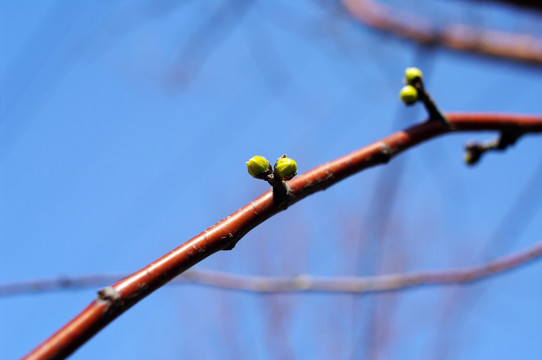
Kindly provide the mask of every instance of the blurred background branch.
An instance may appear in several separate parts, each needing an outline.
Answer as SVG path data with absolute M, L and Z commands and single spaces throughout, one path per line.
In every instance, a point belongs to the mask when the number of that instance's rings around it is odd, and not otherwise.
M 168 283 L 172 285 L 189 285 L 194 284 L 215 287 L 220 289 L 264 293 L 301 292 L 339 293 L 361 294 L 397 291 L 420 286 L 438 286 L 468 283 L 482 280 L 526 265 L 542 257 L 542 241 L 528 248 L 485 263 L 468 267 L 443 270 L 422 271 L 363 277 L 322 277 L 304 274 L 293 277 L 250 276 L 229 274 L 223 272 L 199 269 L 189 269 Z M 64 290 L 76 290 L 88 288 L 99 288 L 116 282 L 125 277 L 120 275 L 90 275 L 74 277 L 62 277 L 54 279 L 44 279 L 6 284 L 0 284 L 0 296 L 9 296 L 50 292 Z
M 418 15 L 415 11 L 409 12 L 372 0 L 341 0 L 349 13 L 358 20 L 367 25 L 379 30 L 412 40 L 428 46 L 444 46 L 455 50 L 474 53 L 494 57 L 533 64 L 538 66 L 542 65 L 542 38 L 527 34 L 515 33 L 492 30 L 481 27 L 472 26 L 451 22 L 443 24 L 435 22 L 429 18 Z M 507 1 L 513 3 L 528 3 L 532 6 L 531 2 Z

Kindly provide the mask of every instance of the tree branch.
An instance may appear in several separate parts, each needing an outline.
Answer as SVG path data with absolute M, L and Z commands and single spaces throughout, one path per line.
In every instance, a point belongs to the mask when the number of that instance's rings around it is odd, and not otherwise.
M 229 290 L 263 293 L 304 292 L 361 294 L 403 290 L 414 287 L 427 286 L 437 286 L 469 283 L 483 280 L 528 264 L 542 257 L 542 241 L 526 249 L 499 258 L 481 265 L 443 270 L 410 272 L 364 277 L 355 276 L 343 277 L 321 277 L 304 274 L 292 277 L 248 276 L 232 274 L 216 271 L 196 269 L 188 270 L 174 279 L 168 284 L 177 285 L 196 284 Z M 84 288 L 102 286 L 117 280 L 121 276 L 109 275 L 92 275 L 80 277 L 39 280 L 0 285 L 0 296 Z
M 542 116 L 508 115 L 461 113 L 445 114 L 450 126 L 434 121 L 425 122 L 395 133 L 383 139 L 337 159 L 319 166 L 288 182 L 289 192 L 277 202 L 270 189 L 261 196 L 144 268 L 108 287 L 99 291 L 97 298 L 93 301 L 78 315 L 62 328 L 30 353 L 23 359 L 57 359 L 66 357 L 109 323 L 133 305 L 187 269 L 214 253 L 226 249 L 230 249 L 249 231 L 270 217 L 315 192 L 322 190 L 359 171 L 380 164 L 386 163 L 399 153 L 424 141 L 449 132 L 491 130 L 531 133 L 542 132 Z
M 542 66 L 542 39 L 530 35 L 509 33 L 491 30 L 479 29 L 459 24 L 453 24 L 439 25 L 424 17 L 398 10 L 390 6 L 371 0 L 342 0 L 343 5 L 352 16 L 365 24 L 374 28 L 429 45 L 440 45 L 460 51 L 472 52 L 488 56 L 534 64 Z

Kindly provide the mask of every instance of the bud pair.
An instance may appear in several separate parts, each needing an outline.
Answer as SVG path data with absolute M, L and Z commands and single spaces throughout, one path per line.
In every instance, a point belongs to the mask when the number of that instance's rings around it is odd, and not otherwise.
M 405 70 L 405 78 L 404 80 L 407 85 L 402 88 L 400 92 L 400 99 L 407 105 L 412 105 L 418 101 L 418 89 L 414 86 L 417 82 L 421 82 L 423 74 L 420 69 L 414 67 L 410 67 Z
M 246 162 L 248 173 L 255 178 L 264 179 L 273 172 L 273 170 L 268 160 L 261 156 L 255 156 Z M 289 180 L 293 178 L 297 173 L 297 166 L 296 162 L 292 159 L 286 157 L 286 155 L 284 155 L 277 160 L 274 166 L 274 171 L 281 180 Z

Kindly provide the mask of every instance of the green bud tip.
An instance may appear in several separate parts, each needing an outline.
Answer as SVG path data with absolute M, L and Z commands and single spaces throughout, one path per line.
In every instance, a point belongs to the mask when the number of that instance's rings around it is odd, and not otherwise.
M 270 172 L 270 165 L 269 161 L 265 158 L 261 156 L 254 156 L 246 162 L 248 172 L 252 176 L 256 178 L 260 178 L 266 175 L 267 172 Z
M 296 162 L 292 159 L 286 157 L 286 155 L 284 155 L 276 161 L 274 168 L 277 175 L 283 180 L 289 180 L 293 178 L 297 173 L 297 166 Z
M 480 157 L 480 154 L 474 154 L 474 153 L 470 151 L 466 151 L 468 152 L 465 152 L 464 157 L 463 159 L 465 163 L 469 165 L 473 165 L 477 163 Z
M 405 82 L 408 84 L 412 85 L 417 78 L 422 79 L 423 75 L 422 71 L 418 68 L 414 67 L 410 67 L 405 70 Z
M 418 98 L 418 93 L 416 88 L 411 85 L 406 85 L 401 89 L 400 94 L 400 99 L 407 105 L 412 105 L 417 102 Z

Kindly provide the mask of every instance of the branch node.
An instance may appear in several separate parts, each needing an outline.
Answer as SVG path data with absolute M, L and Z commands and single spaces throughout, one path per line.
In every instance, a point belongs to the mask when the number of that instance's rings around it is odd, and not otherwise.
M 288 208 L 289 199 L 291 196 L 291 190 L 287 183 L 279 178 L 275 176 L 275 180 L 272 184 L 273 198 L 274 205 L 279 208 L 284 210 Z
M 232 233 L 231 232 L 227 234 L 230 239 L 229 244 L 222 249 L 225 250 L 229 251 L 233 249 L 236 245 L 239 240 L 239 238 L 236 239 Z
M 120 294 L 116 289 L 111 286 L 98 290 L 98 297 L 97 295 L 98 300 L 106 301 L 107 302 L 114 303 L 120 300 L 121 299 L 121 295 Z
M 471 141 L 465 145 L 465 150 L 464 161 L 469 165 L 474 165 L 478 163 L 484 153 L 491 150 L 494 151 L 504 151 L 508 147 L 515 144 L 515 143 L 523 134 L 523 132 L 517 129 L 509 129 L 501 131 L 499 138 L 494 139 L 483 143 L 478 143 L 474 141 Z
M 381 147 L 380 149 L 380 153 L 382 160 L 384 164 L 388 163 L 391 159 L 393 157 L 392 150 L 388 144 L 384 143 Z

